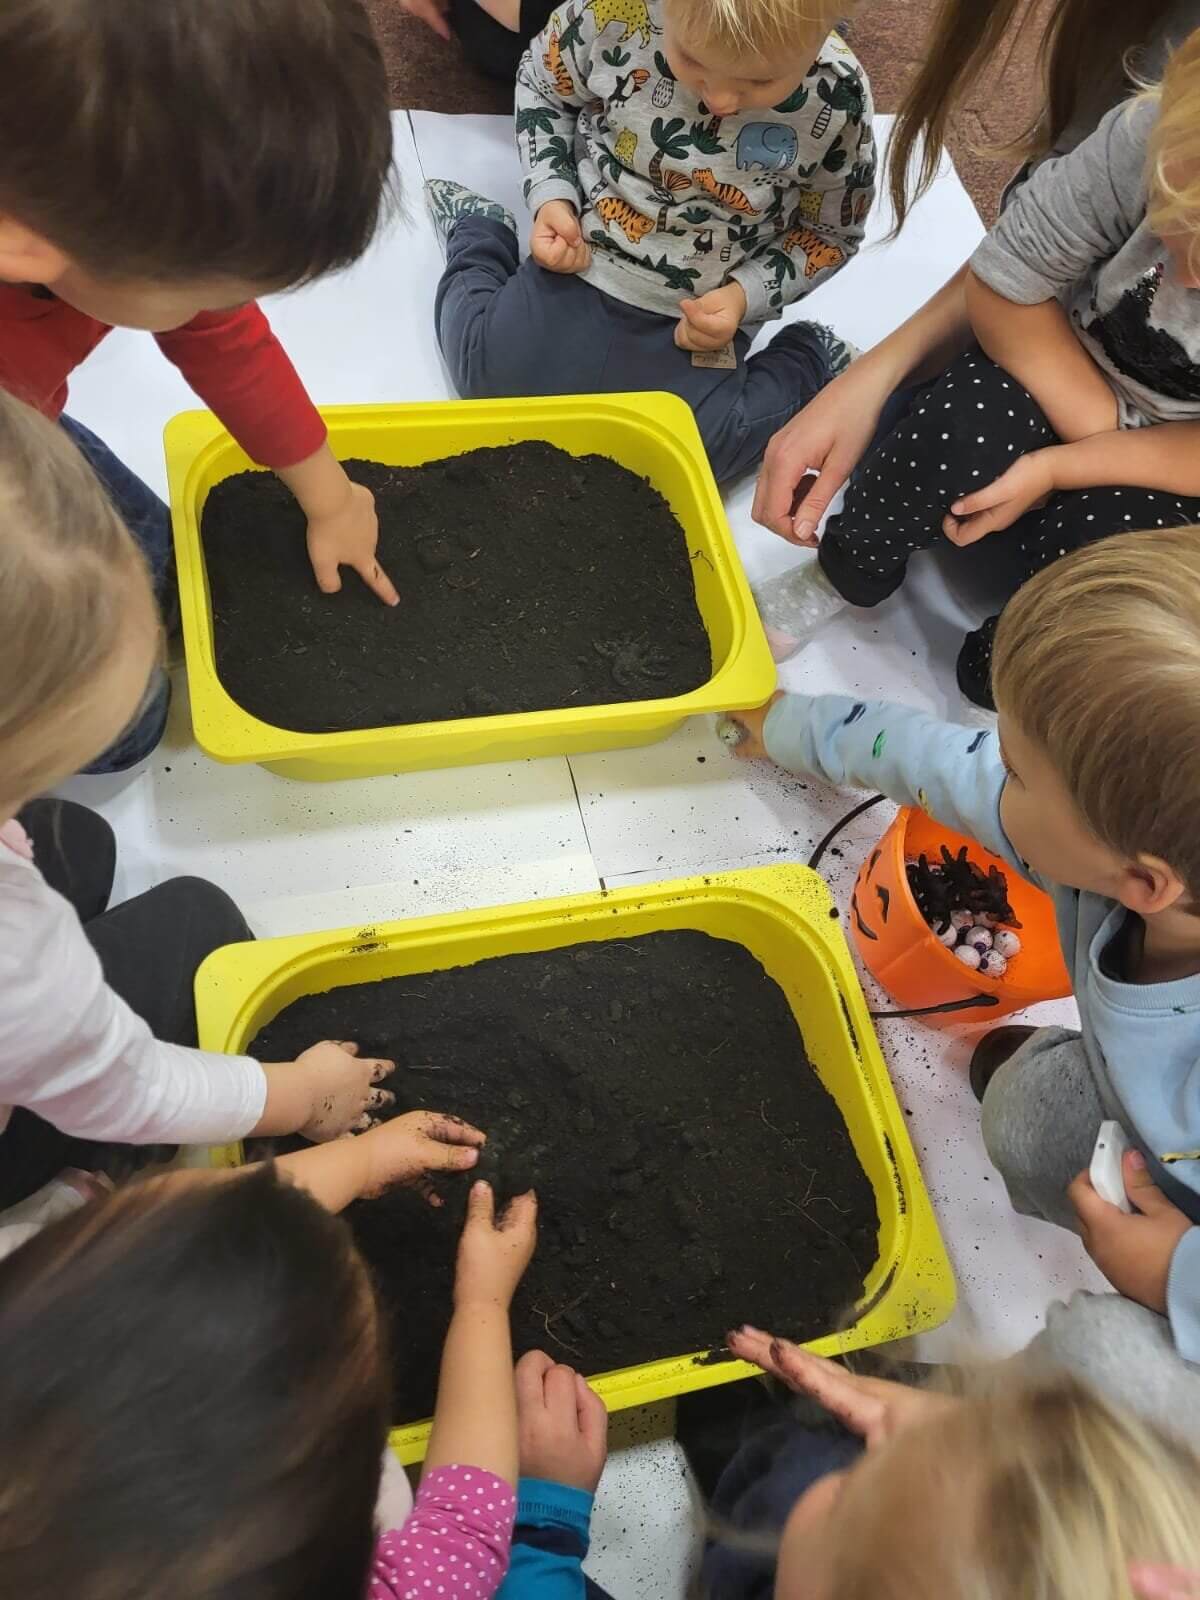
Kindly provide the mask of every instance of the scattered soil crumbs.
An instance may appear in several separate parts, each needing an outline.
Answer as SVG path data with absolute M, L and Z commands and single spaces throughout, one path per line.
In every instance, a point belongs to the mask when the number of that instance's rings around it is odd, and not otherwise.
M 225 689 L 240 705 L 271 725 L 302 732 L 324 732 L 670 697 L 693 691 L 712 676 L 711 649 L 696 605 L 690 554 L 680 525 L 663 498 L 644 480 L 604 456 L 575 457 L 542 442 L 523 442 L 406 469 L 348 461 L 349 475 L 375 493 L 380 525 L 379 560 L 402 596 L 398 608 L 386 608 L 347 567 L 340 596 L 319 593 L 307 558 L 304 516 L 288 491 L 272 474 L 247 472 L 225 480 L 212 491 L 202 513 L 202 536 L 212 599 L 217 671 Z
M 263 1030 L 250 1050 L 265 1059 L 287 1060 L 320 1037 L 356 1038 L 364 1052 L 396 1059 L 397 1112 L 426 1106 L 460 1114 L 490 1134 L 480 1170 L 505 1197 L 535 1186 L 541 1205 L 540 1246 L 513 1308 L 516 1351 L 540 1346 L 590 1374 L 719 1345 L 727 1329 L 745 1321 L 800 1339 L 832 1330 L 857 1299 L 877 1254 L 878 1217 L 872 1188 L 856 1159 L 841 1114 L 811 1069 L 784 993 L 743 946 L 695 932 L 665 933 L 490 960 L 469 967 L 342 988 L 296 1001 Z M 440 1349 L 450 1314 L 454 1254 L 465 1211 L 467 1179 L 454 1179 L 438 1211 L 407 1190 L 350 1209 L 351 1226 L 375 1274 L 391 1324 L 396 1373 L 396 1421 L 412 1421 L 431 1414 Z

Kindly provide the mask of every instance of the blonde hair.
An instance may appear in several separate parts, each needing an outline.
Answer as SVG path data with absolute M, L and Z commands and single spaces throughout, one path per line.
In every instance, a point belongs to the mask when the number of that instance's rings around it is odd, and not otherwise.
M 1105 1401 L 1076 1379 L 1064 1375 L 1033 1383 L 1000 1368 L 984 1391 L 904 1431 L 859 1468 L 830 1513 L 828 1592 L 839 1600 L 911 1600 L 914 1595 L 938 1596 L 938 1600 L 1137 1600 L 1137 1565 L 1200 1567 L 1200 1460 L 1187 1445 Z
M 156 612 L 144 559 L 89 465 L 60 429 L 11 396 L 0 394 L 0 818 L 8 818 L 22 802 L 71 774 L 99 752 L 91 731 L 95 708 L 94 685 L 112 659 L 122 633 L 137 623 L 140 610 L 153 628 Z
M 781 51 L 792 50 L 811 40 L 815 51 L 855 2 L 850 0 L 784 0 L 666 0 L 672 24 L 690 38 L 736 58 L 754 56 L 770 59 Z
M 992 683 L 996 704 L 1047 754 L 1093 835 L 1128 861 L 1148 852 L 1170 863 L 1194 897 L 1200 890 L 1200 638 L 1200 527 L 1180 527 L 1122 534 L 1091 545 L 1056 562 L 1021 589 L 1002 614 L 993 654 Z
M 1157 235 L 1191 234 L 1190 265 L 1195 269 L 1200 251 L 1200 29 L 1189 35 L 1169 59 L 1161 84 L 1146 91 L 1144 98 L 1158 98 L 1159 114 L 1150 136 L 1148 155 L 1149 167 L 1148 222 Z

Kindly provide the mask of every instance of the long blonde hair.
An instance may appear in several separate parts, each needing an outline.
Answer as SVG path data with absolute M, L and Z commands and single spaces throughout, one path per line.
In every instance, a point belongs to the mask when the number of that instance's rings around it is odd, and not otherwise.
M 859 1467 L 830 1512 L 827 1591 L 838 1600 L 911 1600 L 918 1595 L 940 1600 L 1138 1600 L 1138 1567 L 1180 1567 L 1200 1575 L 1200 1459 L 1186 1444 L 1108 1403 L 1075 1379 L 1063 1375 L 1032 1383 L 1001 1367 L 987 1390 L 901 1433 Z
M 145 561 L 90 467 L 61 430 L 12 396 L 0 394 L 0 818 L 8 818 L 23 801 L 60 781 L 99 752 L 89 732 L 94 712 L 93 684 L 113 658 L 122 631 L 128 626 L 155 626 L 155 608 Z
M 1149 140 L 1149 189 L 1147 215 L 1150 226 L 1158 236 L 1191 233 L 1190 265 L 1195 269 L 1200 248 L 1200 29 L 1183 41 L 1168 61 L 1161 84 L 1147 90 L 1145 96 L 1159 101 L 1159 113 Z
M 941 0 L 924 49 L 923 62 L 902 103 L 889 147 L 888 180 L 897 229 L 936 175 L 943 153 L 950 116 L 995 59 L 1014 21 L 1019 33 L 1032 26 L 1041 8 L 1026 0 Z M 1019 141 L 1013 154 L 1033 159 L 1050 152 L 1100 84 L 1115 83 L 1126 57 L 1147 39 L 1170 12 L 1172 0 L 1054 0 L 1041 30 L 1038 53 L 1045 81 L 1045 107 Z M 909 172 L 919 148 L 921 156 L 914 173 Z

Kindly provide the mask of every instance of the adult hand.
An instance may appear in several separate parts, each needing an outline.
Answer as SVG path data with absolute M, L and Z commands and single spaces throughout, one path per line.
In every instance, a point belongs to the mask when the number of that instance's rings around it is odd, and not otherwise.
M 422 1109 L 399 1116 L 370 1130 L 356 1141 L 365 1165 L 361 1198 L 375 1198 L 396 1186 L 411 1185 L 417 1188 L 434 1208 L 444 1204 L 429 1179 L 433 1173 L 466 1171 L 475 1166 L 487 1135 L 456 1117 Z
M 1053 460 L 1050 448 L 1032 452 L 1018 460 L 989 486 L 953 503 L 943 522 L 943 532 L 950 541 L 960 546 L 971 545 L 989 534 L 1009 527 L 1028 511 L 1044 503 L 1054 489 Z
M 813 548 L 817 543 L 816 527 L 871 443 L 892 387 L 890 376 L 877 371 L 866 356 L 833 380 L 768 442 L 755 491 L 752 513 L 755 521 L 792 543 Z
M 1165 1313 L 1170 1262 L 1180 1241 L 1193 1225 L 1187 1216 L 1171 1203 L 1152 1182 L 1142 1152 L 1130 1149 L 1123 1157 L 1122 1172 L 1127 1196 L 1136 1209 L 1133 1214 L 1125 1213 L 1096 1194 L 1087 1171 L 1079 1173 L 1067 1192 L 1078 1217 L 1084 1246 L 1099 1269 L 1118 1292 L 1158 1313 Z
M 603 1401 L 592 1391 L 581 1375 L 536 1349 L 524 1355 L 515 1368 L 521 1476 L 564 1483 L 593 1495 L 601 1478 L 607 1455 L 608 1414 Z
M 700 297 L 680 300 L 681 319 L 676 323 L 674 341 L 679 348 L 694 351 L 712 351 L 722 349 L 733 339 L 747 312 L 746 294 L 740 283 L 732 281 Z
M 447 19 L 449 0 L 399 0 L 400 9 L 422 21 L 444 40 L 451 41 L 452 35 Z
M 535 215 L 530 241 L 530 253 L 537 264 L 550 271 L 571 275 L 587 268 L 591 260 L 591 247 L 584 239 L 578 213 L 574 206 L 564 200 L 552 200 L 541 206 Z
M 292 1069 L 303 1073 L 310 1114 L 297 1131 L 315 1143 L 340 1137 L 346 1133 L 364 1131 L 372 1125 L 372 1112 L 394 1103 L 394 1095 L 375 1086 L 394 1072 L 396 1063 L 386 1059 L 358 1057 L 358 1045 L 349 1041 L 323 1041 L 311 1047 L 296 1058 Z
M 748 1326 L 728 1335 L 728 1348 L 737 1356 L 756 1365 L 797 1392 L 808 1394 L 872 1448 L 912 1424 L 922 1422 L 960 1403 L 953 1398 L 889 1381 L 857 1376 L 831 1360 L 814 1355 L 792 1343 Z
M 501 1217 L 496 1218 L 494 1193 L 489 1183 L 480 1180 L 471 1187 L 467 1218 L 458 1250 L 455 1289 L 455 1307 L 478 1302 L 507 1309 L 517 1286 L 532 1257 L 537 1241 L 537 1200 L 533 1192 L 512 1199 Z

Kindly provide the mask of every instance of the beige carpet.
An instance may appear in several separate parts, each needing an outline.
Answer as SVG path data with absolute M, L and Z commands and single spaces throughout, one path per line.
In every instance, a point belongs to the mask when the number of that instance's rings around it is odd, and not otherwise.
M 991 70 L 955 114 L 949 146 L 958 170 L 986 223 L 994 218 L 998 196 L 1014 165 L 1011 157 L 995 156 L 995 147 L 1013 139 L 1030 123 L 1041 99 L 1041 82 L 1031 38 L 1017 37 L 998 69 Z M 455 46 L 445 44 L 422 25 L 404 14 L 397 0 L 366 0 L 387 58 L 394 106 L 450 112 L 504 112 L 512 102 L 504 88 L 480 76 L 464 62 Z M 936 0 L 864 0 L 852 25 L 852 43 L 869 72 L 878 110 L 894 111 L 919 60 Z

